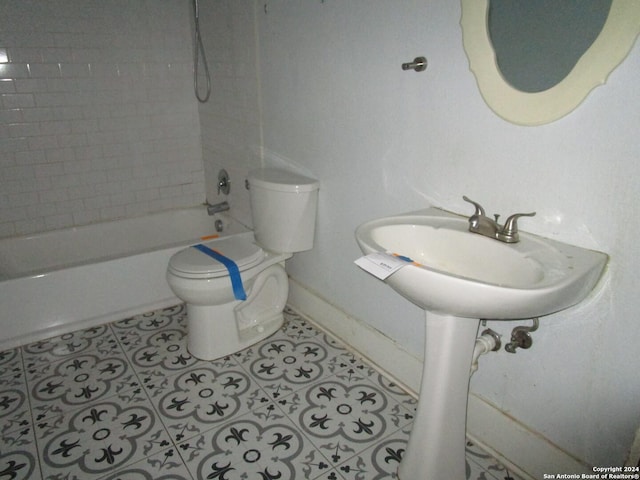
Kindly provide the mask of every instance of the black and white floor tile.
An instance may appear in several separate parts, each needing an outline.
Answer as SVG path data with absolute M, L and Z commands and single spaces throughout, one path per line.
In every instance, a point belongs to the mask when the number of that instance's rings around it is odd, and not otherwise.
M 413 398 L 339 343 L 288 308 L 284 328 L 263 342 L 221 360 L 207 362 L 191 357 L 186 348 L 186 309 L 180 305 L 101 326 L 71 333 L 0 353 L 0 477 L 14 480 L 198 480 L 208 478 L 218 480 L 371 480 L 394 479 L 410 435 L 416 403 Z M 487 454 L 469 442 L 466 456 L 467 480 L 520 480 Z

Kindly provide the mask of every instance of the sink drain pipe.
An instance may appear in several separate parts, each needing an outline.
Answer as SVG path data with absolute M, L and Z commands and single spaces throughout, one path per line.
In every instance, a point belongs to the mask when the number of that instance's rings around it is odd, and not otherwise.
M 470 376 L 478 369 L 478 360 L 481 355 L 488 353 L 491 351 L 498 351 L 501 347 L 500 335 L 491 329 L 485 329 L 479 337 L 477 337 L 473 353 Z

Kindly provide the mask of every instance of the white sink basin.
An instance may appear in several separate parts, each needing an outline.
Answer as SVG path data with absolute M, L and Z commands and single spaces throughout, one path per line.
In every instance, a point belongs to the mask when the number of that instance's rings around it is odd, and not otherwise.
M 385 280 L 393 289 L 425 310 L 461 317 L 487 319 L 506 319 L 533 318 L 563 310 L 583 300 L 596 284 L 607 261 L 608 255 L 520 232 L 520 243 L 510 244 L 469 232 L 467 218 L 437 209 L 431 208 L 424 211 L 372 220 L 358 227 L 356 231 L 357 242 L 364 253 L 387 252 L 409 257 L 419 264 L 403 267 Z
M 398 471 L 399 480 L 432 479 L 465 479 L 465 448 L 466 414 L 470 369 L 480 319 L 508 320 L 533 318 L 563 310 L 583 300 L 596 284 L 607 261 L 607 255 L 520 232 L 520 242 L 509 244 L 468 231 L 468 219 L 434 208 L 422 211 L 370 221 L 356 228 L 356 238 L 364 254 L 391 253 L 411 258 L 415 263 L 404 266 L 387 277 L 384 281 L 402 295 L 425 310 L 425 357 L 419 402 L 409 442 Z

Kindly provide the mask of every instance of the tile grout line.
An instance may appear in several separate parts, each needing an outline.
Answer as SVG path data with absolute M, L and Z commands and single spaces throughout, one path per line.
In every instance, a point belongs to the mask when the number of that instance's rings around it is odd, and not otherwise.
M 36 429 L 37 425 L 31 398 L 31 390 L 27 375 L 27 370 L 23 353 L 23 346 L 18 347 L 20 358 L 22 370 L 21 372 L 24 378 L 25 392 L 29 410 L 29 417 L 31 420 L 31 425 L 30 425 L 35 448 L 35 462 L 40 473 L 40 477 L 43 478 L 43 471 L 40 452 L 40 446 L 36 434 Z

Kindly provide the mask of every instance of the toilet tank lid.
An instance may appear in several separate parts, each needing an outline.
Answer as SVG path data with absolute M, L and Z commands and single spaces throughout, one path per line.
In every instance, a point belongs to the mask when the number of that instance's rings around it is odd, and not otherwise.
M 318 180 L 306 176 L 298 173 L 278 168 L 262 168 L 250 171 L 248 176 L 250 185 L 255 185 L 267 189 L 285 192 L 299 193 L 302 192 L 309 192 L 320 189 Z

